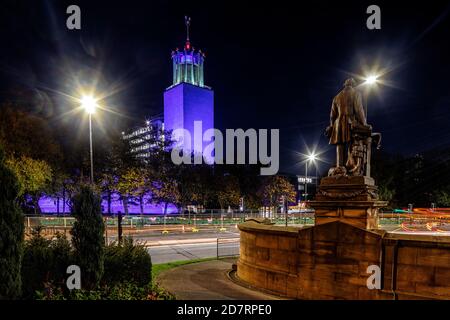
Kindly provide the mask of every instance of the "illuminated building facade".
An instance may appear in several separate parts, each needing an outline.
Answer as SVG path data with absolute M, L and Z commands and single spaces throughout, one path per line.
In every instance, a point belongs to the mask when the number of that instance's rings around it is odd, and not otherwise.
M 149 157 L 152 150 L 156 145 L 151 142 L 155 139 L 164 139 L 163 133 L 164 127 L 164 123 L 162 118 L 153 118 L 145 121 L 145 126 L 135 128 L 128 134 L 123 133 L 123 138 L 130 141 L 131 148 L 131 152 L 139 158 L 145 158 Z

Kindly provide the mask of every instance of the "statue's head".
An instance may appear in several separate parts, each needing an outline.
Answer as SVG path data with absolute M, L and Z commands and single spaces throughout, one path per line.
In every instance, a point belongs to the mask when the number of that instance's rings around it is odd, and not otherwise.
M 349 78 L 345 80 L 344 85 L 346 87 L 355 87 L 356 85 L 356 83 L 354 79 L 353 78 Z

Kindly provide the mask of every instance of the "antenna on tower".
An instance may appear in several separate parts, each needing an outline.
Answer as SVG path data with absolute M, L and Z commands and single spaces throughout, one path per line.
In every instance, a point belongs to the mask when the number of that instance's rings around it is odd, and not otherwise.
M 190 17 L 186 16 L 185 17 L 185 21 L 186 27 L 187 37 L 186 39 L 188 43 L 190 41 L 189 36 L 189 30 L 191 19 Z

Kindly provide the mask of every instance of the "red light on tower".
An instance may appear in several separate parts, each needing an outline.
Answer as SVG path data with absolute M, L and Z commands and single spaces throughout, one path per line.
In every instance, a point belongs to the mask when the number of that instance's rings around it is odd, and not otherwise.
M 190 44 L 189 33 L 190 21 L 191 21 L 190 17 L 186 16 L 185 15 L 186 32 L 186 43 L 185 48 L 186 50 L 190 50 Z

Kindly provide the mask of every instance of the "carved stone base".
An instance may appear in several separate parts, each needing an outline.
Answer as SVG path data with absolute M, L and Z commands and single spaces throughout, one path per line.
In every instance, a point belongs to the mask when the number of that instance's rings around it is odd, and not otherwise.
M 359 176 L 335 176 L 331 177 L 326 177 L 322 179 L 316 195 L 316 200 L 308 202 L 315 211 L 315 223 L 319 224 L 335 220 L 339 220 L 358 227 L 368 229 L 376 229 L 377 225 L 379 208 L 387 206 L 387 202 L 379 200 L 378 191 L 373 179 L 369 177 Z

